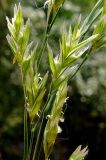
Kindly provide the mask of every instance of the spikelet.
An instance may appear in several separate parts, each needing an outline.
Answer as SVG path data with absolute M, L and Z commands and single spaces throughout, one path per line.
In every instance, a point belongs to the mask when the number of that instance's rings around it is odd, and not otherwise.
M 61 117 L 62 108 L 67 95 L 67 83 L 65 82 L 63 83 L 62 83 L 57 92 L 55 101 L 54 102 L 52 110 L 47 122 L 46 127 L 44 133 L 44 140 L 43 142 L 45 155 L 45 159 L 49 159 L 48 158 L 50 154 L 52 149 L 55 142 L 55 140 L 57 135 L 61 130 L 58 123 L 59 123 L 59 121 Z

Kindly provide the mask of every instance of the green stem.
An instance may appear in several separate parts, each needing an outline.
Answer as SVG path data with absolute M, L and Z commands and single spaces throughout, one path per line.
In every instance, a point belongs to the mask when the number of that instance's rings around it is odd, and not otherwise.
M 26 92 L 24 84 L 24 80 L 22 68 L 20 68 L 22 77 L 23 87 L 25 101 L 24 112 L 24 153 L 23 160 L 27 160 L 28 148 L 28 118 L 27 105 L 26 96 Z
M 88 54 L 87 52 L 83 60 L 80 64 L 78 68 L 70 78 L 70 81 L 73 77 L 74 79 L 74 77 L 80 69 L 85 62 L 88 58 L 90 55 L 92 51 L 92 47 L 91 47 L 88 52 Z
M 39 67 L 43 53 L 46 46 L 47 38 L 48 40 L 48 35 L 46 33 L 44 40 L 40 51 L 38 55 L 37 64 L 38 70 L 39 68 Z
M 40 117 L 37 122 L 33 128 L 31 128 L 31 134 L 29 147 L 28 156 L 28 160 L 30 160 L 30 156 L 32 151 L 34 136 L 34 133 L 42 119 L 42 117 L 45 117 L 43 115 L 45 114 L 45 110 L 48 103 L 49 103 L 48 100 L 47 101 L 42 112 Z M 49 96 L 50 96 L 50 95 L 49 94 Z
M 46 30 L 45 35 L 41 49 L 38 56 L 37 65 L 39 69 L 40 62 L 44 51 L 44 50 L 46 46 L 47 41 L 51 30 L 54 23 L 61 8 L 62 7 L 60 7 L 57 12 L 52 21 L 49 25 L 48 23 L 47 26 Z
M 58 15 L 61 8 L 61 6 L 56 13 L 51 23 L 49 24 L 48 24 L 47 28 L 46 33 L 49 34 L 54 23 Z
M 34 125 L 36 126 L 31 127 L 31 132 L 30 141 L 28 155 L 28 160 L 30 160 L 31 153 L 33 148 L 33 143 L 35 134 L 34 134 L 36 129 L 37 129 L 38 126 L 41 120 L 42 115 L 38 120 L 36 124 Z
M 33 144 L 34 135 L 34 131 L 31 130 L 30 142 L 29 147 L 28 156 L 27 160 L 30 160 L 31 153 Z
M 50 96 L 53 96 L 50 94 L 51 92 L 52 87 L 51 89 L 52 84 L 51 83 L 48 96 L 47 100 L 43 109 L 40 117 L 38 121 L 33 130 L 33 132 L 34 132 L 39 124 L 40 124 L 40 126 L 37 137 L 36 143 L 34 148 L 33 159 L 32 160 L 39 158 L 40 152 L 38 155 L 38 151 L 40 151 L 40 148 L 42 143 L 44 130 L 46 125 L 45 112 L 45 110 L 48 105 L 50 101 Z
M 27 110 L 25 105 L 24 112 L 24 158 L 22 159 L 26 160 L 27 159 L 28 147 L 28 129 L 27 116 Z
M 35 159 L 37 160 L 38 158 L 38 152 L 42 142 L 42 137 L 43 139 L 42 135 L 43 137 L 43 133 L 45 126 L 43 122 L 44 120 L 44 116 L 42 116 L 42 118 L 40 122 L 40 126 L 37 137 L 36 144 L 34 150 L 33 156 L 32 160 L 36 160 Z

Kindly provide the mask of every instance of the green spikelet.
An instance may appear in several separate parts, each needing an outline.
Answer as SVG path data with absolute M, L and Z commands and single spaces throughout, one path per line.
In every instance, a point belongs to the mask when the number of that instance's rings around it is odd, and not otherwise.
M 62 83 L 57 92 L 55 101 L 54 102 L 52 110 L 50 116 L 50 118 L 48 114 L 48 119 L 44 133 L 44 140 L 43 142 L 45 155 L 45 159 L 49 159 L 48 158 L 50 154 L 52 149 L 55 142 L 56 137 L 60 129 L 59 128 L 58 124 L 61 117 L 62 107 L 66 98 L 67 94 L 67 83 L 65 82 L 63 83 Z

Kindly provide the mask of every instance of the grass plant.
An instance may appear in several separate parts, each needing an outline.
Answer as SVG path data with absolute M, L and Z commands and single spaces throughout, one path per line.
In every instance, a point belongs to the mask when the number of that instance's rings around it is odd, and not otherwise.
M 44 151 L 45 158 L 43 157 L 44 160 L 49 160 L 57 135 L 61 130 L 59 123 L 63 118 L 64 120 L 63 106 L 66 102 L 68 89 L 68 83 L 76 74 L 83 64 L 91 54 L 93 54 L 99 49 L 105 45 L 106 37 L 105 38 L 106 32 L 106 1 L 99 0 L 85 20 L 82 20 L 80 15 L 74 27 L 70 26 L 67 32 L 63 31 L 61 38 L 60 47 L 59 53 L 55 57 L 49 43 L 48 38 L 51 32 L 52 28 L 55 23 L 56 18 L 65 0 L 49 0 L 45 2 L 44 7 L 47 7 L 47 26 L 45 29 L 45 34 L 44 41 L 38 54 L 37 45 L 33 48 L 33 42 L 29 42 L 31 24 L 29 18 L 25 24 L 23 17 L 21 6 L 20 4 L 14 7 L 14 15 L 11 21 L 6 16 L 9 33 L 7 37 L 8 42 L 14 55 L 13 63 L 17 62 L 20 68 L 20 71 L 22 75 L 24 94 L 25 98 L 24 115 L 24 155 L 23 160 L 41 160 L 42 158 L 41 156 Z M 86 146 L 83 150 L 80 145 L 73 153 L 69 159 L 70 160 L 83 160 L 87 154 L 88 150 Z M 41 65 L 41 60 L 46 47 L 48 51 L 48 56 L 49 66 L 48 71 L 43 74 L 40 73 L 39 65 Z

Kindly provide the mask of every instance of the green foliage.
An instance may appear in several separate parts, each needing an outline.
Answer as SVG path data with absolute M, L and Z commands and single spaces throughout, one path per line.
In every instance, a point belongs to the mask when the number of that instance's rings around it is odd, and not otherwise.
M 53 25 L 61 7 L 64 1 L 54 1 L 50 0 L 52 1 L 47 1 L 48 5 L 47 18 L 47 24 L 44 41 L 39 53 L 36 46 L 33 50 L 32 43 L 33 42 L 29 43 L 30 27 L 30 23 L 29 19 L 25 24 L 24 21 L 20 4 L 14 8 L 14 16 L 11 22 L 7 17 L 7 22 L 8 28 L 10 33 L 7 37 L 8 42 L 14 54 L 14 62 L 17 61 L 19 65 L 21 71 L 23 83 L 24 92 L 25 100 L 25 108 L 24 134 L 25 145 L 24 152 L 24 160 L 29 159 L 39 159 L 40 152 L 38 156 L 39 145 L 43 145 L 46 160 L 49 159 L 54 144 L 58 133 L 60 131 L 59 126 L 59 122 L 62 116 L 63 116 L 62 111 L 63 106 L 67 97 L 68 83 L 69 79 L 72 79 L 85 61 L 91 53 L 95 51 L 105 44 L 105 23 L 104 19 L 106 7 L 105 3 L 103 8 L 103 4 L 102 0 L 99 0 L 91 12 L 82 23 L 80 16 L 73 29 L 69 29 L 68 33 L 63 33 L 65 32 L 63 29 L 62 38 L 60 44 L 60 52 L 54 57 L 51 49 L 48 44 L 49 70 L 41 76 L 39 67 L 41 58 L 44 52 L 45 46 L 49 43 L 48 38 Z M 69 160 L 83 160 L 88 151 L 87 152 L 87 148 L 81 150 L 81 147 L 79 146 L 72 155 Z M 96 26 L 89 35 L 90 28 L 95 24 Z M 34 141 L 34 134 L 37 133 L 36 143 Z M 82 62 L 77 65 L 79 58 L 82 58 Z M 30 119 L 29 125 L 28 127 L 28 115 Z M 30 133 L 30 136 L 28 136 L 28 128 Z M 48 80 L 50 81 L 48 86 L 47 84 Z M 85 38 L 87 34 L 88 38 Z M 32 149 L 34 146 L 34 150 Z

